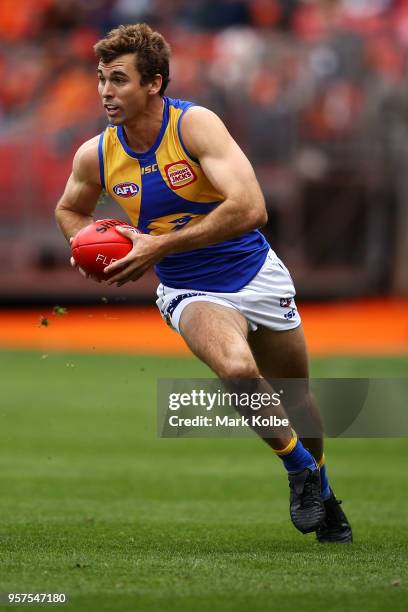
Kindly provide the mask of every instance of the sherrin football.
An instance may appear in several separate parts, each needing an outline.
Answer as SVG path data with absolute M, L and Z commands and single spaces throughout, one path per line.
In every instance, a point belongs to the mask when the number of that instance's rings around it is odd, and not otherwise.
M 87 273 L 101 280 L 106 280 L 119 272 L 117 270 L 108 275 L 104 273 L 105 267 L 127 255 L 133 247 L 132 241 L 127 237 L 119 233 L 115 228 L 119 226 L 125 227 L 137 233 L 143 233 L 136 228 L 123 221 L 115 219 L 103 219 L 98 220 L 79 231 L 75 237 L 71 245 L 72 255 L 77 265 Z

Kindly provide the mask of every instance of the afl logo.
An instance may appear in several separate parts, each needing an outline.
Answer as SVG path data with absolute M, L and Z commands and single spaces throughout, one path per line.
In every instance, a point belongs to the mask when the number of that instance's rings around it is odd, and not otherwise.
M 114 193 L 118 196 L 125 198 L 129 198 L 135 196 L 139 192 L 139 188 L 137 184 L 130 182 L 125 182 L 115 185 L 113 188 Z

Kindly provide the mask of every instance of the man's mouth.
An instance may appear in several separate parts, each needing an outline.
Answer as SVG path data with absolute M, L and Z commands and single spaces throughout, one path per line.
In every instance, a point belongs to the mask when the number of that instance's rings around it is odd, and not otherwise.
M 112 104 L 104 104 L 104 106 L 106 110 L 109 117 L 113 117 L 117 115 L 120 109 L 119 108 L 119 107 Z

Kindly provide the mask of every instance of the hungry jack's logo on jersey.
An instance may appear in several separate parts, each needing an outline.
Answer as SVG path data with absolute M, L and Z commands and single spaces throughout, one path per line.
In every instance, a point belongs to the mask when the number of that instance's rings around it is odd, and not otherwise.
M 189 163 L 185 160 L 179 160 L 181 161 L 174 162 L 165 166 L 164 169 L 170 185 L 171 189 L 176 190 L 186 186 L 196 181 L 197 177 Z
M 139 192 L 139 188 L 137 184 L 130 182 L 124 182 L 113 186 L 113 190 L 116 195 L 125 198 L 129 198 L 135 196 Z

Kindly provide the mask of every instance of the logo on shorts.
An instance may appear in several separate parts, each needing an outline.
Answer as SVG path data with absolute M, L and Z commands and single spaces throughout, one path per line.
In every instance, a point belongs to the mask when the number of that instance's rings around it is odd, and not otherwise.
M 290 297 L 288 298 L 280 298 L 280 307 L 285 308 L 290 307 L 292 300 L 292 298 Z
M 167 323 L 169 318 L 170 319 L 174 311 L 181 301 L 185 299 L 198 296 L 203 296 L 207 294 L 200 292 L 188 292 L 186 293 L 180 294 L 171 300 L 168 304 L 165 310 L 164 315 Z
M 197 177 L 189 163 L 185 160 L 181 160 L 176 162 L 166 165 L 164 169 L 166 173 L 169 183 L 170 187 L 174 190 L 176 190 L 186 186 L 196 181 Z
M 295 308 L 291 308 L 289 312 L 284 314 L 284 318 L 287 320 L 290 320 L 296 317 L 296 310 Z
M 129 198 L 135 196 L 139 191 L 139 187 L 137 184 L 130 182 L 125 182 L 115 185 L 113 188 L 114 193 L 119 196 L 125 198 Z

